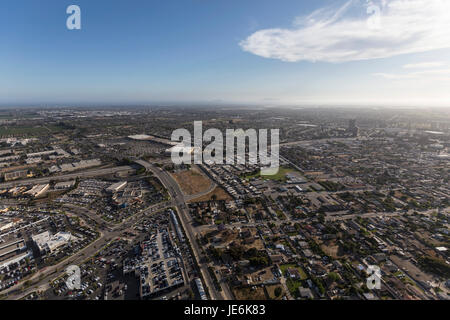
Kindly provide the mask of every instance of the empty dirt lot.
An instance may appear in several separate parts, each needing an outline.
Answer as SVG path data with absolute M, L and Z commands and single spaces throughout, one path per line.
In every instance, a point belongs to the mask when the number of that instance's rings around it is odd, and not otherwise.
M 232 197 L 223 189 L 219 187 L 216 187 L 213 191 L 207 194 L 189 201 L 190 203 L 195 202 L 204 202 L 208 201 L 213 200 L 213 196 L 215 195 L 215 200 L 223 200 L 227 201 L 232 199 Z
M 211 180 L 201 173 L 198 168 L 194 167 L 193 166 L 190 170 L 186 170 L 177 172 L 171 174 L 177 182 L 185 195 L 195 195 L 207 191 L 212 184 Z

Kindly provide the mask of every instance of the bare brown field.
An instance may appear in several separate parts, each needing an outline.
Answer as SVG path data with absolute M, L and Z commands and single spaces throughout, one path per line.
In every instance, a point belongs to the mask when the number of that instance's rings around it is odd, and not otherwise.
M 246 247 L 247 245 L 248 249 L 250 249 L 254 248 L 258 250 L 264 250 L 264 244 L 262 240 L 260 239 L 259 239 L 255 241 L 251 244 L 247 244 Z
M 239 300 L 267 300 L 264 290 L 262 287 L 255 287 L 257 288 L 253 289 L 250 287 L 244 287 L 240 288 L 235 288 L 233 289 L 233 293 L 236 299 Z
M 171 174 L 175 179 L 179 185 L 185 195 L 193 195 L 204 192 L 210 187 L 212 182 L 206 177 L 199 172 L 194 167 L 193 169 L 175 173 Z
M 216 195 L 216 200 L 226 200 L 224 201 L 232 200 L 231 196 L 223 189 L 219 187 L 216 187 L 213 191 L 205 195 L 191 200 L 190 203 L 199 202 L 204 202 L 212 200 L 213 195 Z
M 321 249 L 328 255 L 336 259 L 343 257 L 342 251 L 339 245 L 334 242 L 332 242 L 328 244 L 322 243 L 321 245 Z

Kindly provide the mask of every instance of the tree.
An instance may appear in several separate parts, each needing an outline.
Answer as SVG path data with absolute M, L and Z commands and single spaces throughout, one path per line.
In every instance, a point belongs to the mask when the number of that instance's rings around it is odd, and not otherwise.
M 282 293 L 282 291 L 281 287 L 277 287 L 276 289 L 275 287 L 274 293 L 276 297 L 280 297 Z
M 338 281 L 340 278 L 338 274 L 334 272 L 330 272 L 328 275 L 328 278 L 334 282 Z

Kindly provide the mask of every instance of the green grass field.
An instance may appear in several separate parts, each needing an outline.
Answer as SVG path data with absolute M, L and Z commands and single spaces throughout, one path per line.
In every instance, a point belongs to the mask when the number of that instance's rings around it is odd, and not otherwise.
M 30 136 L 43 135 L 45 134 L 61 132 L 62 128 L 52 125 L 45 127 L 40 126 L 38 127 L 16 126 L 4 126 L 0 127 L 0 137 L 3 136 Z
M 41 134 L 47 132 L 48 132 L 48 130 L 42 127 L 16 127 L 10 126 L 12 127 L 4 127 L 0 128 L 0 136 L 19 135 L 28 135 Z
M 281 272 L 284 274 L 282 275 L 286 275 L 286 272 L 288 268 L 294 268 L 298 270 L 301 276 L 301 280 L 306 280 L 308 278 L 306 274 L 301 267 L 294 264 L 285 264 L 280 266 Z
M 302 282 L 298 280 L 288 279 L 287 278 L 286 285 L 289 291 L 293 297 L 298 297 L 299 293 L 298 294 L 298 289 L 302 286 Z

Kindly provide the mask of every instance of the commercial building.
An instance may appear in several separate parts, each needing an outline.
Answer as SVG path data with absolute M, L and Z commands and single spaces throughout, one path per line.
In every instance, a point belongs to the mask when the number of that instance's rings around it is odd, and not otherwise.
M 27 176 L 27 170 L 20 170 L 22 171 L 9 172 L 4 174 L 4 180 L 7 181 L 11 181 L 19 179 L 26 178 Z
M 151 140 L 152 138 L 151 136 L 144 134 L 140 134 L 138 135 L 134 135 L 128 136 L 129 139 L 139 141 L 144 141 Z
M 85 169 L 102 165 L 101 160 L 97 159 L 93 159 L 89 160 L 83 160 L 79 162 L 56 165 L 49 168 L 50 173 L 65 172 L 70 172 L 82 169 Z
M 347 130 L 350 133 L 355 137 L 357 137 L 359 133 L 359 129 L 356 125 L 356 120 L 354 119 L 350 119 L 349 122 Z
M 10 254 L 22 251 L 26 249 L 26 245 L 24 239 L 19 239 L 21 240 L 16 240 L 3 243 L 0 243 L 0 259 L 1 259 Z
M 165 151 L 167 155 L 176 154 L 186 154 L 191 155 L 194 153 L 195 149 L 194 147 L 188 146 L 175 146 L 170 148 Z
M 138 134 L 140 135 L 136 135 L 128 136 L 129 139 L 137 141 L 148 141 L 159 144 L 169 146 L 173 146 L 177 145 L 177 142 L 172 141 L 165 138 L 155 137 L 157 136 L 152 136 L 144 134 Z
M 57 190 L 63 190 L 68 189 L 74 187 L 76 182 L 75 180 L 70 180 L 72 181 L 62 182 L 55 184 L 54 189 Z
M 0 269 L 6 268 L 10 265 L 28 257 L 32 257 L 32 251 L 26 251 L 27 247 L 24 239 L 16 240 L 2 242 L 0 242 Z
M 46 193 L 50 186 L 49 184 L 45 184 L 41 185 L 36 185 L 30 190 L 24 193 L 31 196 L 35 198 L 41 197 L 42 196 Z
M 123 190 L 127 184 L 126 180 L 121 182 L 115 183 L 107 188 L 106 191 L 106 192 L 110 193 L 114 193 Z
M 64 245 L 75 239 L 76 238 L 70 234 L 72 233 L 65 232 L 61 232 L 54 234 L 56 235 L 51 235 L 49 231 L 47 231 L 40 234 L 32 236 L 32 239 L 38 248 L 42 255 L 48 252 L 52 252 Z
M 23 219 L 19 218 L 13 218 L 15 219 L 7 218 L 0 218 L 0 231 L 4 231 L 14 227 L 14 226 L 23 221 Z
M 51 156 L 53 155 L 62 157 L 66 157 L 70 156 L 68 153 L 63 150 L 59 148 L 56 148 L 56 149 L 45 151 L 40 152 L 32 153 L 27 154 L 27 158 L 33 158 L 45 156 Z

